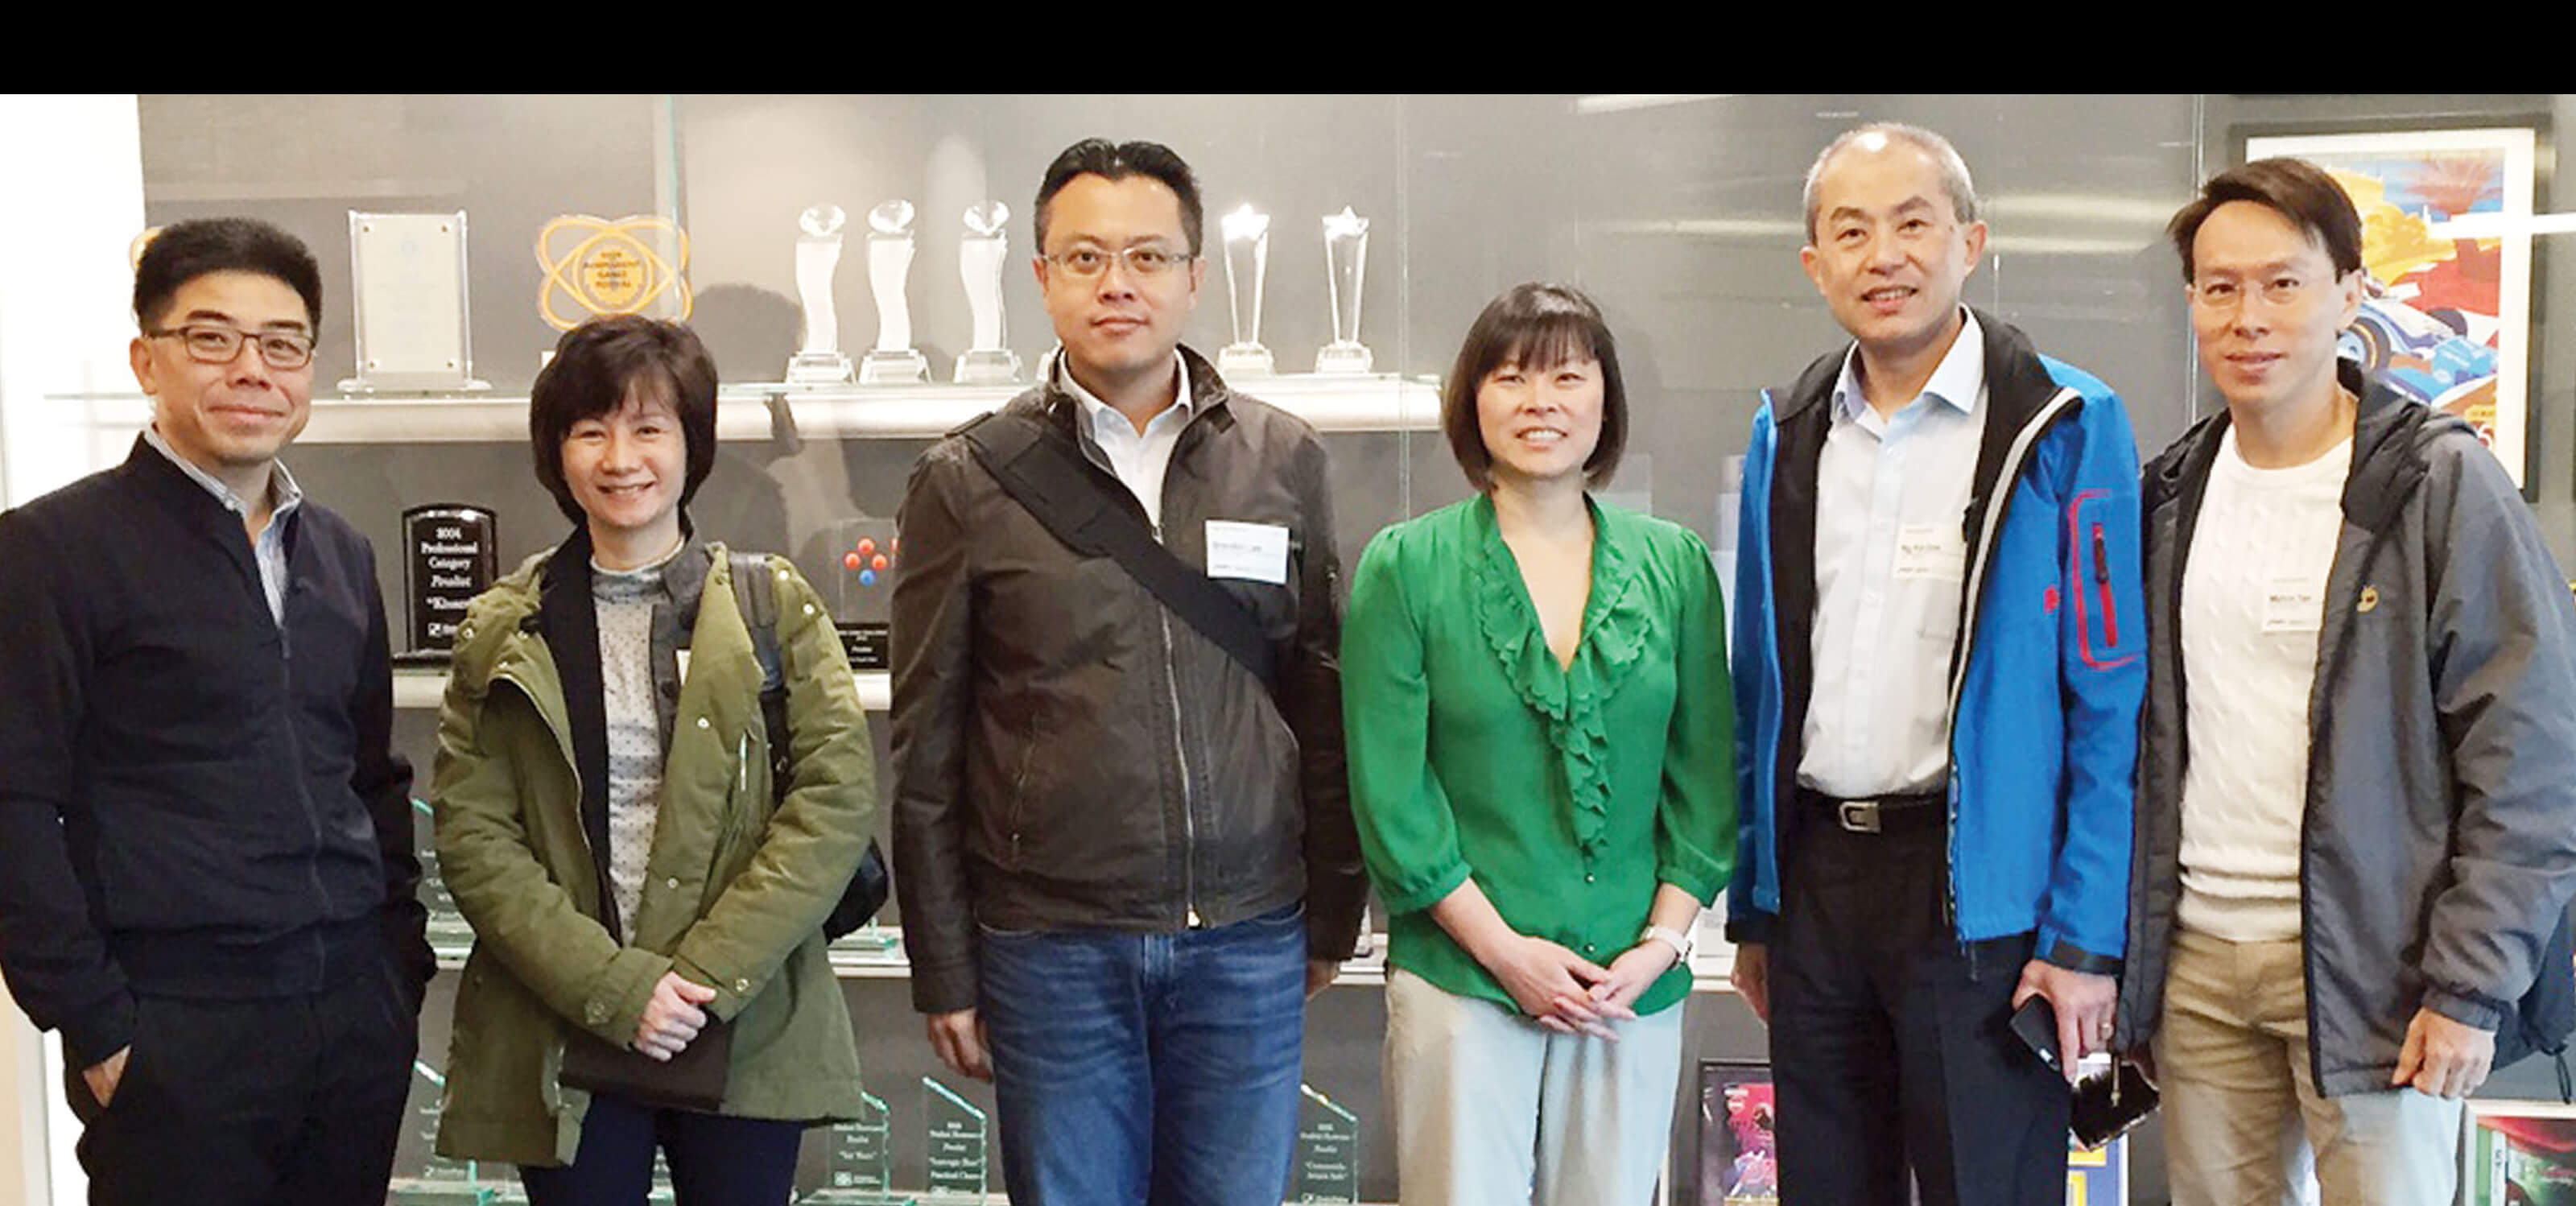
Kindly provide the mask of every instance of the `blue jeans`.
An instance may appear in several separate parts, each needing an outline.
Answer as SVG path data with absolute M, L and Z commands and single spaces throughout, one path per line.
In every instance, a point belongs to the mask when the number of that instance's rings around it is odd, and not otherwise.
M 1026 933 L 983 930 L 980 946 L 980 1010 L 993 1058 L 1003 1170 L 1009 1197 L 1019 1206 L 1149 1203 L 1153 1206 L 1278 1206 L 1287 1187 L 1299 1105 L 1306 947 L 1302 905 L 1217 929 L 1163 934 L 1087 931 Z

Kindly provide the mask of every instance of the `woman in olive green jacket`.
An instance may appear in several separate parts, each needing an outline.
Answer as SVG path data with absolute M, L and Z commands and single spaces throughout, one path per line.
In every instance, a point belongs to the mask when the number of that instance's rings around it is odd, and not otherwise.
M 785 1202 L 803 1124 L 857 1115 L 861 1088 L 851 1024 L 819 930 L 861 859 L 876 792 L 865 717 L 831 620 L 812 588 L 781 560 L 769 565 L 787 696 L 790 782 L 775 792 L 760 695 L 763 676 L 723 548 L 686 535 L 679 511 L 713 462 L 714 366 L 684 326 L 617 318 L 570 331 L 533 391 L 531 425 L 540 476 L 578 527 L 562 546 L 534 557 L 474 601 L 460 629 L 440 726 L 432 800 L 443 876 L 478 938 L 458 991 L 438 1151 L 447 1156 L 517 1163 L 537 1206 L 631 1185 L 639 1202 L 659 1141 L 684 1202 Z M 651 1070 L 723 1050 L 721 1107 L 691 1110 L 561 1083 L 568 1044 Z

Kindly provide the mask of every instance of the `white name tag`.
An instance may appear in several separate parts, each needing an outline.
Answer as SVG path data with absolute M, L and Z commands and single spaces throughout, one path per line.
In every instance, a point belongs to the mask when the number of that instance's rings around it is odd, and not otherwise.
M 1287 572 L 1288 530 L 1280 525 L 1208 519 L 1205 532 L 1208 575 L 1213 578 L 1236 578 L 1284 586 Z
M 1899 580 L 1928 579 L 1964 582 L 1967 556 L 1965 541 L 1953 524 L 1904 525 L 1899 529 L 1892 576 Z
M 2268 579 L 2263 599 L 2261 632 L 2266 633 L 2288 633 L 2317 632 L 2321 630 L 2323 603 L 2322 582 L 2303 576 L 2284 576 Z

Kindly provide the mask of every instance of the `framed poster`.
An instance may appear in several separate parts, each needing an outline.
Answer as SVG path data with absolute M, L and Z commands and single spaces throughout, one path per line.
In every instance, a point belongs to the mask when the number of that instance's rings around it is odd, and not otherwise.
M 1738 1060 L 1702 1060 L 1699 1067 L 1699 1206 L 1776 1206 L 1779 1202 L 1774 1134 L 1775 1090 L 1767 1062 Z
M 2471 1100 L 2469 1105 L 2461 1182 L 2466 1206 L 2576 1206 L 2576 1106 L 2536 1102 Z
M 2314 162 L 2341 183 L 2362 217 L 2369 290 L 2359 318 L 2343 337 L 2343 353 L 2405 394 L 2469 421 L 2519 486 L 2525 484 L 2530 454 L 2529 361 L 2532 336 L 2532 225 L 2538 130 L 2523 126 L 2480 128 L 2249 135 L 2243 142 L 2246 161 L 2285 155 Z

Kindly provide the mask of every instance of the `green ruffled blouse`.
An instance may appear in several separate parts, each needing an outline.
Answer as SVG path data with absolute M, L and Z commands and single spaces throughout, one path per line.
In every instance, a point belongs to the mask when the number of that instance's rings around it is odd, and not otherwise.
M 1592 583 L 1572 670 L 1559 667 L 1486 497 L 1481 496 L 1384 529 L 1367 545 L 1354 578 L 1341 655 L 1352 800 L 1368 868 L 1390 913 L 1391 962 L 1448 992 L 1513 1004 L 1499 983 L 1441 929 L 1426 910 L 1472 876 L 1509 924 L 1605 964 L 1638 940 L 1659 882 L 1674 884 L 1707 905 L 1728 885 L 1737 843 L 1732 699 L 1725 656 L 1723 603 L 1708 549 L 1688 528 L 1595 502 Z M 1665 1009 L 1689 992 L 1689 969 L 1676 966 L 1638 1000 L 1639 1013 Z

